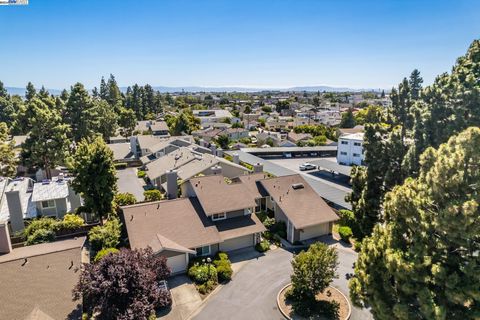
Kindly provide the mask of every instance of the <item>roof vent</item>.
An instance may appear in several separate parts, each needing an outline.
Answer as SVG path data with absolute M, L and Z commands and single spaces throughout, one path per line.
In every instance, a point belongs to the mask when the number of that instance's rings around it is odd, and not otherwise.
M 294 183 L 296 184 L 292 184 L 292 188 L 295 190 L 299 189 L 303 189 L 304 187 L 303 183 Z
M 47 185 L 51 182 L 50 181 L 49 179 L 45 179 L 43 180 L 42 181 L 42 185 Z

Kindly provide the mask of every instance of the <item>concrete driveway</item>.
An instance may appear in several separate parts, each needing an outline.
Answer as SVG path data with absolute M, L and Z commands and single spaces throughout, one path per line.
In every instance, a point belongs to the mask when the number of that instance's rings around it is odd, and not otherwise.
M 235 275 L 230 283 L 225 286 L 207 301 L 203 309 L 196 314 L 192 319 L 199 320 L 226 319 L 254 319 L 259 320 L 284 319 L 276 306 L 276 298 L 279 291 L 282 287 L 290 282 L 292 252 L 279 248 L 252 260 Z M 344 248 L 341 244 L 335 243 L 331 244 L 338 249 L 340 265 L 338 269 L 339 278 L 334 280 L 333 286 L 337 288 L 348 296 L 348 279 L 353 271 L 353 264 L 356 260 L 357 254 L 349 248 Z M 368 310 L 353 308 L 351 320 L 369 320 L 373 318 Z
M 138 202 L 144 201 L 144 195 L 143 195 L 145 183 L 144 180 L 137 177 L 137 168 L 126 168 L 121 170 L 117 170 L 116 175 L 118 179 L 117 184 L 119 193 L 129 193 L 133 194 Z
M 163 320 L 182 320 L 186 319 L 197 309 L 201 306 L 202 300 L 197 290 L 192 282 L 188 278 L 186 275 L 178 275 L 168 280 L 168 283 L 172 297 L 172 306 L 170 309 L 164 310 L 159 314 L 156 315 Z

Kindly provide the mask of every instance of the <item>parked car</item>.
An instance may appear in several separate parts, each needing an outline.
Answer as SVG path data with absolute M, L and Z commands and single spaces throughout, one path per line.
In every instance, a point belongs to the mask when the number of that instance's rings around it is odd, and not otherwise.
M 302 171 L 312 170 L 316 169 L 316 166 L 310 163 L 304 163 L 299 166 L 299 170 Z

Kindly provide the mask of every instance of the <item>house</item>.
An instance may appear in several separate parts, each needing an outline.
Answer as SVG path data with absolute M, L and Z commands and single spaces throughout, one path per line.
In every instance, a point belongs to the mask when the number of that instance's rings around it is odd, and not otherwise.
M 221 157 L 214 156 L 210 154 L 200 152 L 184 147 L 182 147 L 149 163 L 145 166 L 147 175 L 153 185 L 160 189 L 165 189 L 165 184 L 167 181 L 167 172 L 170 170 L 178 170 L 178 178 L 184 181 L 200 174 L 206 175 L 211 174 L 211 168 L 217 165 L 221 167 L 225 175 L 230 178 L 248 173 L 248 169 L 240 165 L 231 162 Z
M 193 143 L 193 138 L 190 136 L 177 136 L 168 138 L 150 135 L 139 135 L 130 137 L 130 148 L 135 154 L 135 156 L 139 158 L 144 156 L 148 156 L 152 154 L 156 154 L 160 155 L 167 152 L 166 148 L 171 145 L 182 146 L 187 146 Z M 177 148 L 172 147 L 170 151 Z
M 0 306 L 0 319 L 7 319 L 82 319 L 82 313 L 81 301 L 72 301 L 72 292 L 79 279 L 82 265 L 81 252 L 85 241 L 85 237 L 40 244 L 17 248 L 12 250 L 7 226 L 0 223 L 0 273 L 2 277 L 0 292 L 2 302 Z
M 72 211 L 81 206 L 81 199 L 79 195 L 74 192 L 69 183 L 69 180 L 61 175 L 50 180 L 45 180 L 41 182 L 35 182 L 29 178 L 17 178 L 12 180 L 7 178 L 0 178 L 0 191 L 1 195 L 0 202 L 0 222 L 5 222 L 10 221 L 10 227 L 13 232 L 17 232 L 23 230 L 25 226 L 24 220 L 34 218 L 38 216 L 50 216 L 61 219 L 67 213 Z
M 199 119 L 202 125 L 206 124 L 207 123 L 216 123 L 225 121 L 229 120 L 233 117 L 231 113 L 227 110 L 219 109 L 212 109 L 208 110 L 193 110 L 193 115 Z
M 339 137 L 345 135 L 351 134 L 360 133 L 364 132 L 364 126 L 360 125 L 357 125 L 353 128 L 339 128 L 337 129 L 337 133 Z
M 362 165 L 364 160 L 363 145 L 363 141 L 364 133 L 358 132 L 360 133 L 347 134 L 339 137 L 338 142 L 337 161 L 339 164 L 350 165 Z
M 215 139 L 222 135 L 226 135 L 231 140 L 238 140 L 249 136 L 249 131 L 244 128 L 216 128 L 210 127 L 205 129 L 193 131 L 192 136 L 203 139 L 207 142 L 210 142 Z
M 124 143 L 114 143 L 106 144 L 113 153 L 114 161 L 117 162 L 124 163 L 128 163 L 135 162 L 137 159 L 135 150 L 131 151 L 131 143 L 127 142 L 122 142 Z
M 296 144 L 299 142 L 305 142 L 313 138 L 313 137 L 311 134 L 307 133 L 296 133 L 293 131 L 288 133 L 287 138 L 290 141 Z
M 212 255 L 219 251 L 230 251 L 253 246 L 260 241 L 260 233 L 266 230 L 264 226 L 253 213 L 255 205 L 254 197 L 242 183 L 226 183 L 222 174 L 200 177 L 192 179 L 182 186 L 187 197 L 122 207 L 123 217 L 129 240 L 132 249 L 151 247 L 155 253 L 167 257 L 167 263 L 172 269 L 173 273 L 185 272 L 190 259 L 195 256 L 201 256 Z M 177 189 L 176 179 L 172 179 L 169 187 Z
M 265 204 L 267 209 L 272 210 L 277 221 L 284 221 L 287 227 L 287 240 L 292 243 L 310 239 L 329 234 L 332 232 L 333 223 L 339 219 L 333 210 L 313 189 L 299 174 L 292 175 L 260 180 L 261 192 L 266 198 Z
M 167 137 L 170 136 L 168 126 L 165 121 L 157 120 L 141 120 L 143 121 L 138 121 L 136 127 L 135 126 L 135 131 L 139 133 L 143 133 L 148 132 L 155 136 Z
M 265 144 L 269 142 L 274 146 L 278 146 L 282 139 L 281 133 L 268 131 L 263 131 L 258 133 L 257 133 L 256 137 L 257 141 L 257 145 L 261 145 Z

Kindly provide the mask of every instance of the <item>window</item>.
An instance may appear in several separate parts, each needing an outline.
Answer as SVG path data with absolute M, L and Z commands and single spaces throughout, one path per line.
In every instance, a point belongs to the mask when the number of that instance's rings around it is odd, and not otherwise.
M 348 145 L 348 141 L 341 141 L 341 144 L 346 145 Z
M 348 152 L 340 152 L 341 155 L 345 155 L 346 157 L 347 153 Z
M 222 213 L 218 214 L 213 214 L 212 217 L 212 221 L 222 220 L 226 219 L 226 215 L 225 213 Z
M 354 142 L 354 146 L 361 146 L 361 143 L 359 142 Z
M 210 253 L 210 245 L 206 246 L 204 246 L 202 247 L 196 248 L 196 252 L 197 256 L 202 256 L 209 255 Z
M 44 209 L 49 208 L 53 208 L 55 207 L 55 203 L 54 200 L 49 200 L 47 201 L 42 201 L 42 208 Z
M 360 154 L 357 153 L 353 153 L 353 157 L 360 157 Z

